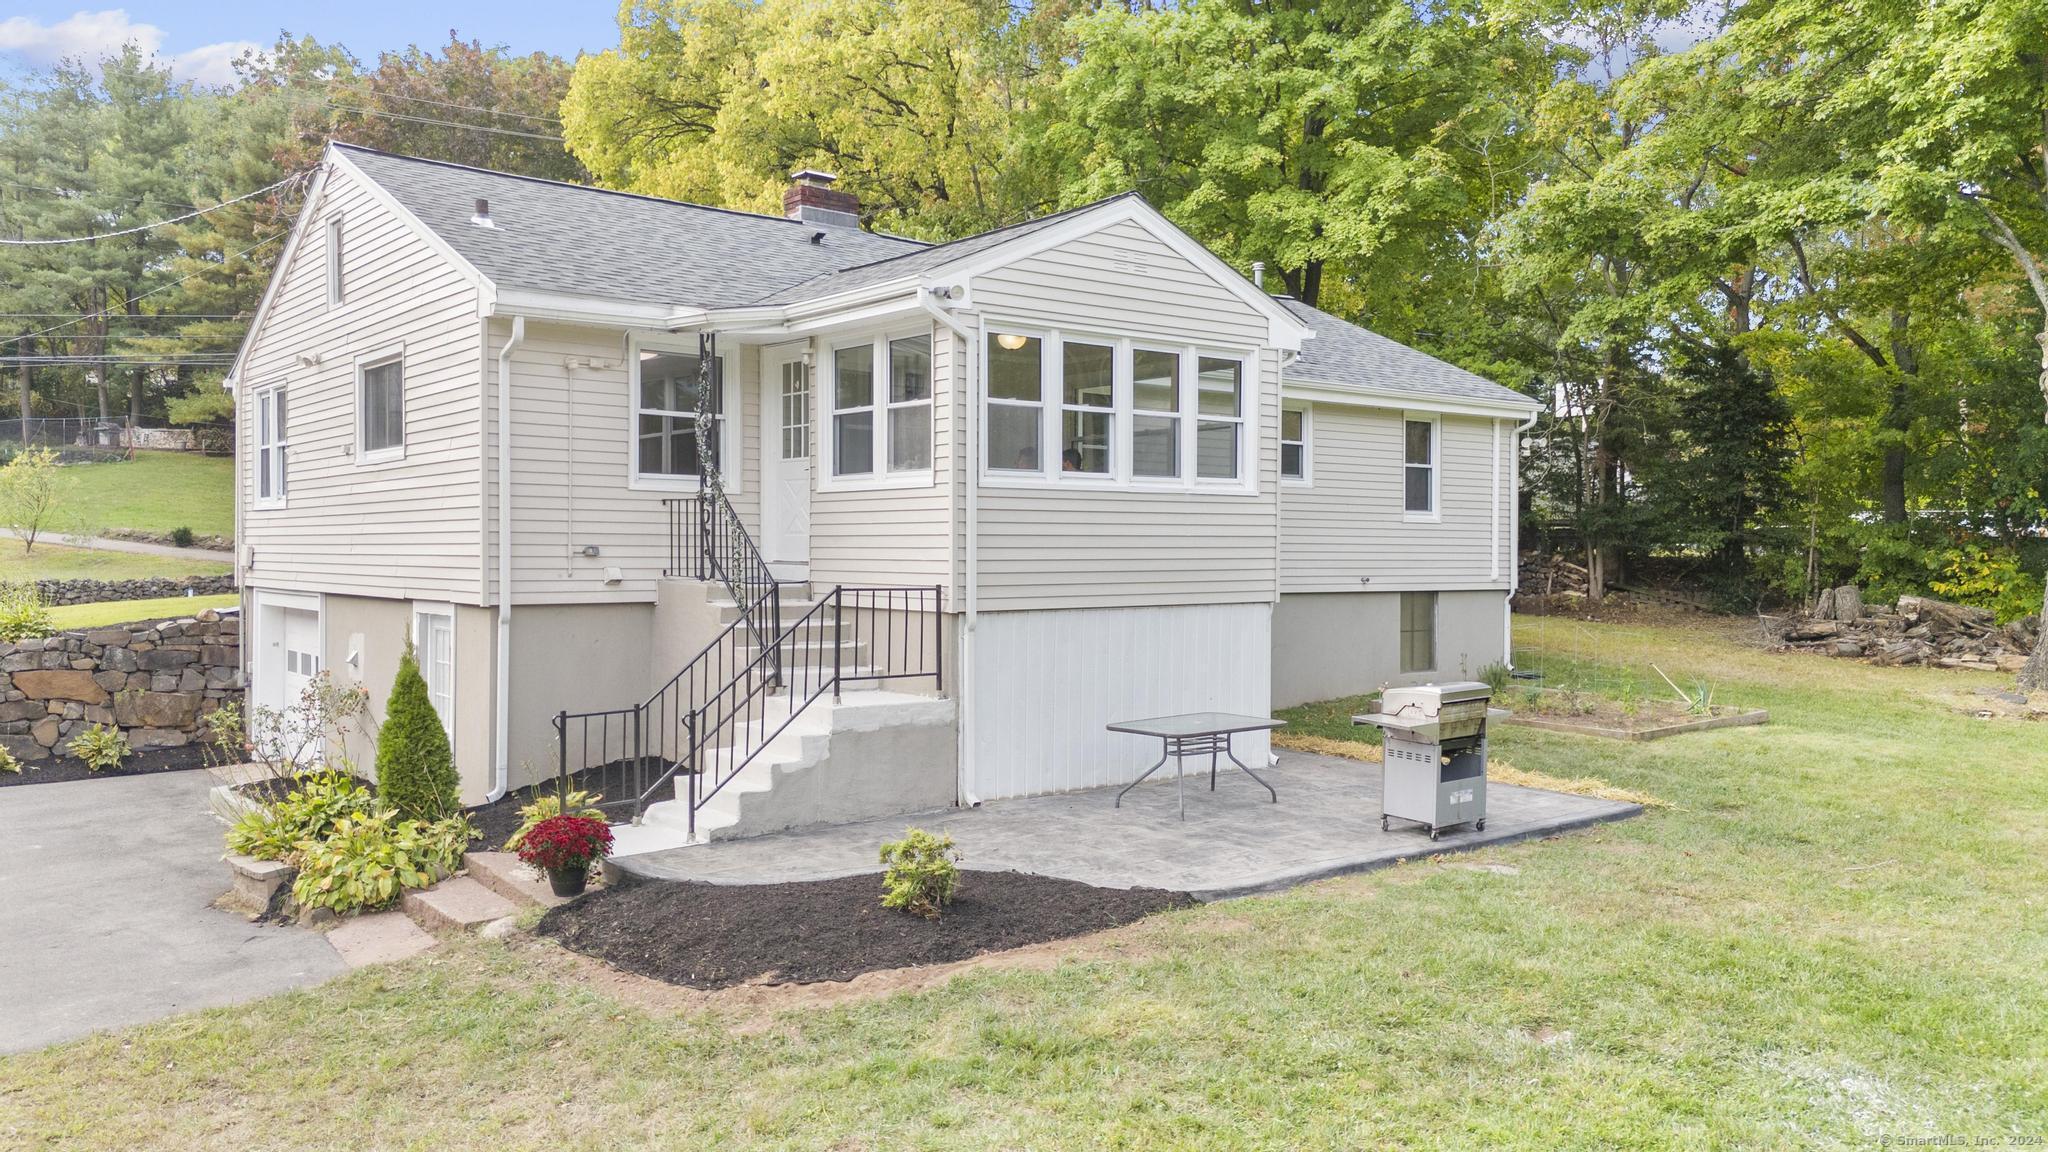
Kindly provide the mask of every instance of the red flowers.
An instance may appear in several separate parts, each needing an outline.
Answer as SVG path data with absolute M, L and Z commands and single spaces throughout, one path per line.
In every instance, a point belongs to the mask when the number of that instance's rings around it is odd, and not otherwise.
M 523 862 L 545 871 L 555 871 L 589 865 L 607 855 L 612 847 L 613 835 L 607 822 L 599 818 L 574 815 L 557 815 L 538 822 L 527 834 L 517 853 Z

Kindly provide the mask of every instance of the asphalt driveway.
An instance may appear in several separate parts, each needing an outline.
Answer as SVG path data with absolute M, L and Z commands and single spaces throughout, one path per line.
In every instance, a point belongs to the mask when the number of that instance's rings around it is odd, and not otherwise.
M 207 809 L 208 774 L 199 770 L 161 774 L 0 788 L 0 1053 L 32 1049 L 99 1030 L 139 1023 L 199 1008 L 243 1001 L 336 976 L 345 966 L 322 934 L 259 924 L 209 906 L 228 886 L 220 824 Z

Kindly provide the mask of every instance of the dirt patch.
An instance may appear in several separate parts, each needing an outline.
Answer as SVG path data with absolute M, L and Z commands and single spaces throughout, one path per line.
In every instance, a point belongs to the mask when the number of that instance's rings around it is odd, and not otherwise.
M 652 881 L 597 893 L 547 913 L 537 931 L 627 972 L 693 988 L 718 989 L 751 983 L 807 983 L 851 980 L 863 974 L 964 961 L 980 955 L 1087 934 L 1126 924 L 1158 911 L 1192 905 L 1188 895 L 1153 889 L 1104 889 L 1068 880 L 1009 872 L 963 872 L 959 895 L 940 920 L 928 921 L 880 906 L 880 882 L 876 875 L 765 885 L 718 885 L 695 882 Z
M 1767 712 L 1717 705 L 1692 709 L 1668 699 L 1649 697 L 1624 701 L 1587 692 L 1565 689 L 1542 689 L 1515 693 L 1495 704 L 1507 704 L 1513 712 L 1504 722 L 1548 729 L 1626 739 L 1653 739 L 1679 732 L 1764 723 L 1768 718 Z
M 20 774 L 0 772 L 0 787 L 142 775 L 202 768 L 206 766 L 205 748 L 196 744 L 179 747 L 142 749 L 135 752 L 118 767 L 96 772 L 89 768 L 84 761 L 66 757 L 55 757 L 39 761 L 23 761 Z

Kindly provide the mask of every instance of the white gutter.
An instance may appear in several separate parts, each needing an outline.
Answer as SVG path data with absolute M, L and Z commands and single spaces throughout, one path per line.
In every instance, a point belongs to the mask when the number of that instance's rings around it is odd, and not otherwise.
M 1512 600 L 1519 588 L 1519 443 L 1521 435 L 1533 426 L 1541 412 L 1540 408 L 1512 430 L 1508 445 L 1512 463 L 1509 467 L 1510 491 L 1509 509 L 1510 525 L 1508 562 L 1510 567 L 1509 590 L 1503 601 L 1503 662 L 1512 670 Z
M 514 315 L 510 338 L 499 353 L 497 383 L 498 477 L 498 532 L 497 649 L 494 714 L 495 779 L 485 802 L 494 802 L 509 791 L 510 682 L 512 591 L 512 505 L 510 361 L 513 353 L 524 340 L 525 316 Z
M 978 424 L 978 366 L 983 347 L 981 334 L 963 325 L 935 303 L 931 289 L 920 288 L 917 298 L 918 305 L 961 337 L 967 347 L 965 381 L 966 434 L 961 440 L 966 454 L 965 479 L 964 610 L 957 650 L 955 684 L 958 779 L 956 790 L 962 807 L 979 806 L 980 799 L 967 789 L 974 749 L 973 699 L 970 686 L 974 666 L 973 643 L 978 614 L 978 487 L 980 442 Z

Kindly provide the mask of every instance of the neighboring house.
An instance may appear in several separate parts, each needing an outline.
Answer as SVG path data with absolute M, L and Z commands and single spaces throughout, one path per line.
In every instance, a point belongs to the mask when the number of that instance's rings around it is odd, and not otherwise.
M 1468 677 L 1506 656 L 1506 601 L 1514 574 L 1516 438 L 1536 402 L 1299 303 L 1265 294 L 1132 194 L 948 244 L 928 245 L 860 230 L 857 203 L 818 173 L 798 173 L 784 219 L 603 191 L 331 145 L 230 378 L 243 435 L 236 513 L 254 703 L 281 705 L 321 669 L 368 685 L 376 719 L 406 638 L 415 642 L 471 802 L 555 772 L 632 759 L 608 797 L 647 786 L 646 762 L 696 759 L 705 793 L 744 761 L 743 782 L 647 811 L 702 835 L 1100 785 L 1129 779 L 1151 762 L 1141 741 L 1103 732 L 1106 721 L 1209 708 L 1253 712 L 1403 681 Z M 703 346 L 716 350 L 711 446 L 725 496 L 700 494 L 696 402 Z M 757 553 L 786 585 L 770 600 Z M 674 795 L 660 763 L 648 802 Z

